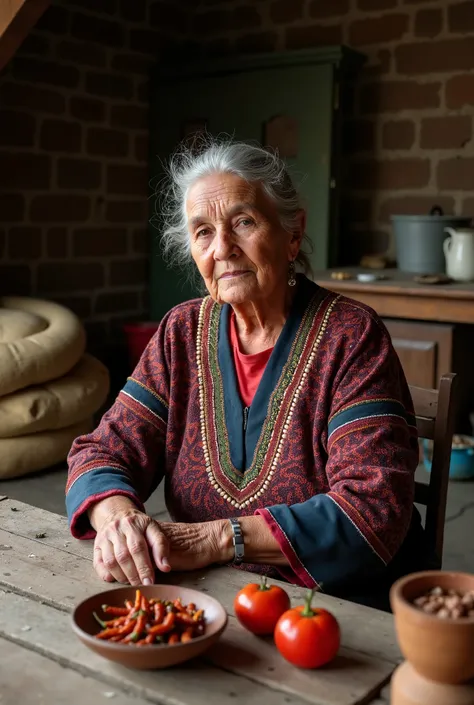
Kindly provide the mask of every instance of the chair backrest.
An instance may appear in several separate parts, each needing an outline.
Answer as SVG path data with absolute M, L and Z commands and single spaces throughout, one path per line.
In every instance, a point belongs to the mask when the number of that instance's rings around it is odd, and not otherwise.
M 442 560 L 446 506 L 448 487 L 452 440 L 454 428 L 455 400 L 458 377 L 453 373 L 446 373 L 441 378 L 438 390 L 410 386 L 415 412 L 419 437 L 433 441 L 430 480 L 428 484 L 415 482 L 415 502 L 426 506 L 426 513 L 425 530 L 427 539 L 438 557 L 440 568 Z

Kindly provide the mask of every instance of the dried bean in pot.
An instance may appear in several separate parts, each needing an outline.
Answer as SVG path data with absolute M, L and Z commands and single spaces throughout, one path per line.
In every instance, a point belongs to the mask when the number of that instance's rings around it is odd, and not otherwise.
M 468 617 L 470 618 L 474 617 L 474 590 L 464 593 L 458 590 L 452 589 L 444 590 L 441 586 L 436 586 L 427 592 L 419 596 L 413 600 L 413 604 L 420 609 L 428 614 L 434 615 L 441 619 L 460 619 Z

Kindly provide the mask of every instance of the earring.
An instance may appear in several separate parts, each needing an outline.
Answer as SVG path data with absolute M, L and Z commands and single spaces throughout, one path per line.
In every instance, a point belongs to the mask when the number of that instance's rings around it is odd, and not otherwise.
M 289 265 L 288 274 L 288 285 L 291 287 L 295 286 L 297 282 L 296 283 L 295 272 L 295 265 L 294 261 L 290 261 Z

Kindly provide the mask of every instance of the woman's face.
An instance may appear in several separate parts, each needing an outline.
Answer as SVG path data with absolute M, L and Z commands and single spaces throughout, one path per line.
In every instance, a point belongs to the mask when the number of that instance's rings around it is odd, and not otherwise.
M 288 278 L 288 264 L 297 257 L 304 231 L 304 212 L 302 211 L 299 225 L 296 232 L 289 234 L 280 225 L 276 208 L 259 184 L 247 182 L 234 174 L 223 173 L 208 176 L 199 180 L 190 188 L 186 204 L 192 256 L 212 298 L 220 303 L 239 304 L 261 300 L 270 300 L 274 292 L 286 290 Z

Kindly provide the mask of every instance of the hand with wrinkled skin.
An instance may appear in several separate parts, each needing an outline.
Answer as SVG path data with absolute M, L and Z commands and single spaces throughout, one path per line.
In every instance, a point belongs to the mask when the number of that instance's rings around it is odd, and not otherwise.
M 229 563 L 233 560 L 235 552 L 233 541 L 233 533 L 231 525 L 227 518 L 199 523 L 180 523 L 164 522 L 160 523 L 160 529 L 163 533 L 168 543 L 168 558 L 172 570 L 184 571 L 201 569 L 212 564 Z M 251 563 L 288 566 L 288 561 L 263 518 L 259 516 L 238 517 L 244 540 L 246 561 Z
M 90 513 L 91 522 L 97 532 L 94 544 L 94 554 L 93 565 L 99 577 L 108 582 L 116 581 L 133 585 L 154 584 L 155 564 L 163 573 L 171 570 L 168 558 L 168 543 L 157 522 L 139 510 L 131 501 L 124 497 L 111 497 L 110 500 L 125 500 L 116 502 L 109 502 L 106 507 L 107 499 L 97 505 L 98 509 Z
M 181 571 L 198 570 L 216 563 L 223 563 L 231 561 L 233 556 L 232 532 L 228 520 L 216 520 L 207 522 L 197 523 L 162 522 L 160 528 L 166 538 L 168 545 L 168 558 L 172 570 Z
M 94 567 L 100 578 L 108 582 L 117 581 L 134 585 L 154 583 L 155 565 L 161 572 L 198 570 L 213 564 L 231 562 L 234 556 L 233 535 L 230 522 L 225 519 L 197 523 L 165 522 L 158 523 L 140 510 L 132 500 L 124 496 L 111 496 L 92 506 L 88 511 L 90 522 L 97 532 L 94 548 Z M 288 562 L 262 516 L 239 517 L 245 541 L 246 558 L 251 562 L 287 566 Z

